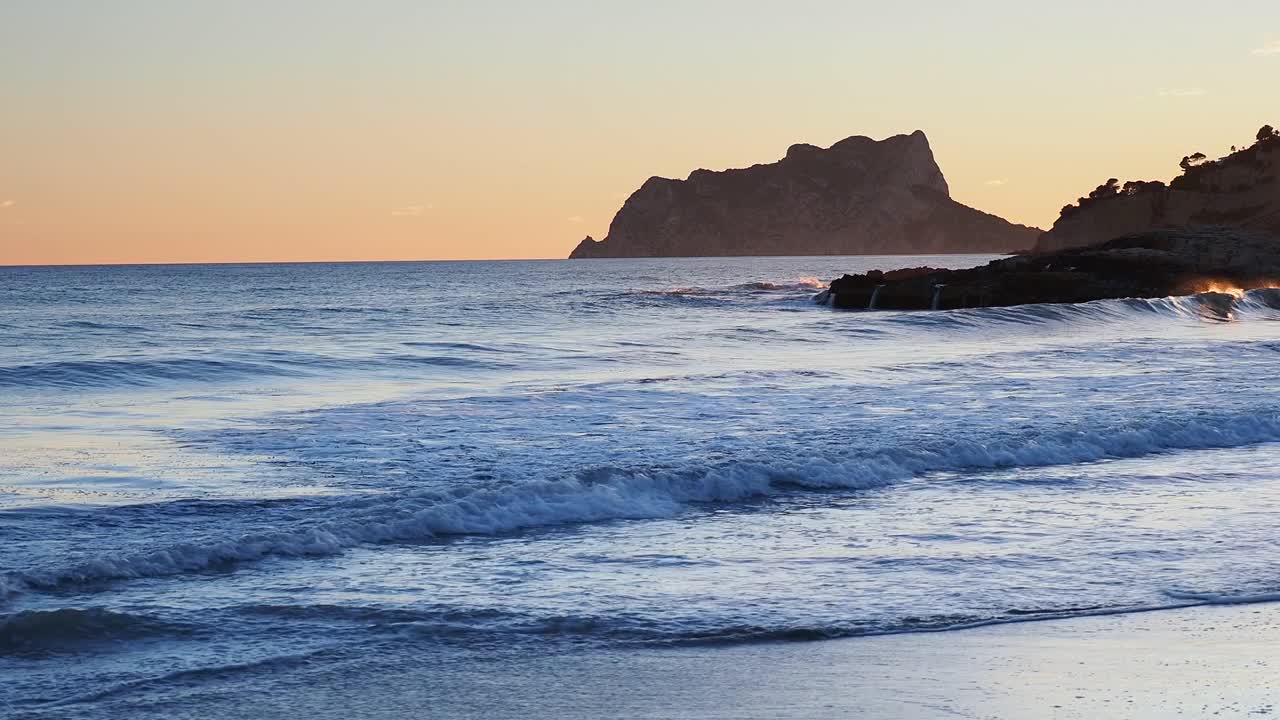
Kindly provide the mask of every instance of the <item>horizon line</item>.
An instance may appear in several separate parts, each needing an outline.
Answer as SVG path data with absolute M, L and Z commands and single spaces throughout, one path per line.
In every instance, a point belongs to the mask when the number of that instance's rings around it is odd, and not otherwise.
M 829 258 L 852 257 L 889 257 L 912 256 L 924 257 L 956 255 L 961 256 L 1002 256 L 1020 254 L 1005 252 L 987 252 L 921 253 L 880 253 L 768 255 L 705 255 L 590 258 L 550 257 L 446 259 L 409 259 L 387 260 L 372 259 L 350 260 L 294 260 L 264 261 L 172 261 L 81 263 L 40 263 L 12 264 L 0 263 L 0 269 L 143 267 L 237 266 L 258 265 L 355 264 L 498 262 L 548 262 L 571 261 L 650 260 L 756 258 Z
M 17 268 L 64 268 L 87 267 L 131 267 L 176 266 L 233 265 L 291 265 L 314 264 L 363 264 L 386 263 L 471 262 L 555 261 L 569 258 L 543 257 L 512 257 L 510 258 L 479 258 L 423 259 L 356 259 L 334 260 L 284 260 L 168 261 L 112 262 L 27 263 L 0 263 L 0 269 Z

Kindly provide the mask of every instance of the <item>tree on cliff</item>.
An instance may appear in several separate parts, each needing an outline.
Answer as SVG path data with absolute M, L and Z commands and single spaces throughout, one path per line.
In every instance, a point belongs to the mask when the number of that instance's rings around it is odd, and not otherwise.
M 1088 195 L 1089 199 L 1094 200 L 1103 198 L 1118 194 L 1119 190 L 1119 180 L 1116 178 L 1110 178 L 1104 184 L 1100 185 Z
M 1104 183 L 1098 186 L 1086 197 L 1082 197 L 1078 199 L 1076 204 L 1069 204 L 1063 207 L 1060 212 L 1060 216 L 1066 216 L 1093 203 L 1094 202 L 1105 198 L 1115 196 L 1121 194 L 1121 190 L 1118 178 L 1110 178 Z
M 1164 189 L 1165 183 L 1158 181 L 1126 181 L 1121 190 L 1122 194 L 1130 196 L 1135 195 L 1151 190 Z
M 1207 160 L 1207 156 L 1199 152 L 1197 152 L 1192 155 L 1183 157 L 1179 164 L 1179 165 L 1184 171 L 1188 171 L 1193 168 L 1201 165 Z
M 1268 124 L 1259 129 L 1256 136 L 1256 140 L 1260 142 L 1266 141 L 1280 136 L 1280 132 L 1276 131 L 1272 126 Z

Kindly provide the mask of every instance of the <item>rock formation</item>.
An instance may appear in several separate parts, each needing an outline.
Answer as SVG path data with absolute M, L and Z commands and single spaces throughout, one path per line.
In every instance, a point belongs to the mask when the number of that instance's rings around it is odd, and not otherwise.
M 1011 252 L 1030 248 L 1041 231 L 1008 222 L 953 201 L 923 131 L 877 141 L 857 135 L 825 149 L 803 144 L 792 146 L 780 162 L 718 172 L 696 169 L 685 181 L 652 177 L 631 195 L 613 219 L 605 240 L 583 239 L 570 258 L 767 255 L 900 254 L 975 252 Z
M 1111 179 L 1075 204 L 1066 206 L 1052 228 L 1038 239 L 1035 250 L 1045 252 L 1089 245 L 1128 234 L 1153 230 L 1209 226 L 1228 226 L 1280 236 L 1280 136 L 1268 126 L 1258 132 L 1256 144 L 1216 161 L 1209 161 L 1200 153 L 1184 158 L 1181 165 L 1185 173 L 1167 185 L 1162 182 L 1127 182 L 1122 187 L 1116 179 Z
M 1098 245 L 998 259 L 982 267 L 960 270 L 921 268 L 844 276 L 832 282 L 823 300 L 841 308 L 918 310 L 1017 305 L 1035 303 L 1071 303 L 1114 298 L 1182 295 L 1225 287 L 1247 289 L 1280 286 L 1280 242 L 1275 237 L 1231 228 L 1202 228 L 1155 231 L 1120 237 Z

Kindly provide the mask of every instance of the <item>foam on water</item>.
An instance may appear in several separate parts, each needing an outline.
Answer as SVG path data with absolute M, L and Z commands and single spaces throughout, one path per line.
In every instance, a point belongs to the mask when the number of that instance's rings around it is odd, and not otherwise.
M 482 343 L 407 341 L 402 347 L 442 350 L 437 355 L 383 352 L 358 358 L 344 351 L 327 354 L 280 350 L 274 347 L 229 353 L 185 357 L 89 358 L 0 365 L 0 387 L 15 388 L 107 389 L 190 382 L 223 382 L 257 377 L 310 378 L 333 372 L 391 371 L 414 365 L 475 369 L 507 369 L 513 367 L 496 356 L 504 351 Z M 1152 323 L 1154 317 L 1169 320 L 1200 320 L 1220 322 L 1250 319 L 1280 319 L 1280 289 L 1262 289 L 1235 295 L 1211 292 L 1193 296 L 1152 299 L 1105 300 L 1073 305 L 1034 305 L 935 312 L 880 312 L 861 321 L 892 330 L 956 328 L 972 331 L 1003 325 L 1035 325 L 1049 322 L 1077 324 L 1082 332 L 1093 324 Z M 720 287 L 689 287 L 659 290 L 638 290 L 610 295 L 626 307 L 639 300 L 644 307 L 649 301 L 710 303 L 724 307 L 761 302 L 803 308 L 805 298 L 823 306 L 829 301 L 825 290 L 815 295 L 811 291 L 826 287 L 814 277 L 782 282 L 756 281 Z M 63 324 L 75 331 L 92 330 L 115 335 L 160 331 L 156 328 L 82 320 Z M 315 314 L 349 314 L 372 321 L 370 314 L 384 311 L 376 308 L 320 308 L 309 309 Z M 248 315 L 260 322 L 282 313 L 304 314 L 307 307 L 257 309 Z
M 84 717 L 109 716 L 135 697 L 181 688 L 194 713 L 232 677 L 256 679 L 256 692 L 288 692 L 291 674 L 337 662 L 356 676 L 384 657 L 406 666 L 463 649 L 522 657 L 558 647 L 767 642 L 948 629 L 1078 615 L 1275 599 L 1273 521 L 1280 499 L 1280 387 L 1272 382 L 1280 336 L 1278 291 L 933 312 L 834 312 L 813 302 L 828 278 L 872 268 L 978 265 L 990 258 L 645 259 L 586 263 L 487 263 L 0 270 L 0 534 L 0 667 L 16 708 L 72 707 Z
M 563 478 L 512 483 L 491 489 L 412 493 L 330 507 L 327 519 L 298 530 L 209 539 L 121 557 L 103 557 L 69 566 L 0 575 L 0 584 L 9 595 L 25 589 L 52 589 L 75 583 L 170 575 L 272 557 L 330 556 L 361 544 L 425 540 L 442 536 L 500 534 L 528 528 L 613 520 L 673 517 L 692 504 L 740 502 L 799 489 L 818 491 L 869 489 L 934 472 L 1065 465 L 1111 458 L 1129 458 L 1175 450 L 1237 447 L 1280 440 L 1280 412 L 1253 410 L 1241 413 L 1220 413 L 1103 427 L 1081 428 L 1002 442 L 948 441 L 929 447 L 901 447 L 841 459 L 797 452 L 793 456 L 666 469 L 634 470 L 605 467 L 589 468 Z
M 979 329 L 986 325 L 1064 323 L 1078 324 L 1082 331 L 1099 324 L 1128 323 L 1149 323 L 1172 320 L 1189 320 L 1219 322 L 1253 319 L 1280 319 L 1280 289 L 1266 288 L 1234 294 L 1208 292 L 1195 295 L 1160 298 L 1131 298 L 1095 301 L 1075 304 L 1038 304 L 928 312 L 902 312 L 882 311 L 875 314 L 887 316 L 888 321 L 911 325 L 963 327 L 969 329 Z M 829 305 L 830 299 L 825 291 L 810 298 L 818 305 Z

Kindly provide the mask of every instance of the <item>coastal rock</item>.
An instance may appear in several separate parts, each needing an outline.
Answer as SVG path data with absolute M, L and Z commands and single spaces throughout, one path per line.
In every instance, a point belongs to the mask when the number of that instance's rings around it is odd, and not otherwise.
M 1052 228 L 1037 240 L 1035 250 L 1045 252 L 1089 245 L 1124 235 L 1159 229 L 1171 229 L 1204 226 L 1229 226 L 1251 231 L 1280 235 L 1280 136 L 1267 127 L 1259 131 L 1256 144 L 1215 161 L 1209 161 L 1198 153 L 1183 159 L 1184 174 L 1170 182 L 1129 182 L 1122 185 L 1113 178 L 1074 204 L 1066 206 Z
M 779 162 L 723 171 L 696 170 L 685 180 L 652 177 L 630 196 L 614 218 L 604 240 L 585 239 L 572 251 L 571 258 L 767 255 L 908 254 L 971 252 L 1008 252 L 1030 248 L 1041 230 L 1007 222 L 954 201 L 923 131 L 878 141 L 859 136 L 847 138 L 826 149 L 804 144 L 793 145 Z
M 1155 231 L 1125 236 L 1092 246 L 999 259 L 980 267 L 961 270 L 921 268 L 843 276 L 830 284 L 826 300 L 836 307 L 852 309 L 912 310 L 1004 306 L 1038 303 L 1072 303 L 1128 297 L 1163 297 L 1208 291 L 1239 290 L 1280 286 L 1280 240 L 1273 236 L 1229 228 L 1202 227 L 1191 229 Z

